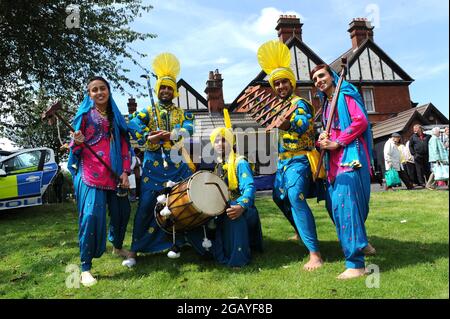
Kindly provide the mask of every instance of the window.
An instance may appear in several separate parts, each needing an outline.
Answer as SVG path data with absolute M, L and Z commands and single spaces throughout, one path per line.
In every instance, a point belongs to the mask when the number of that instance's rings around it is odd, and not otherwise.
M 309 101 L 313 100 L 312 99 L 311 94 L 311 90 L 307 89 L 300 89 L 298 90 L 299 94 L 299 97 L 303 98 Z
M 41 151 L 30 151 L 32 152 L 23 153 L 14 157 L 10 159 L 4 163 L 4 167 L 5 171 L 9 174 L 17 174 L 27 172 L 37 171 L 41 155 Z
M 373 94 L 373 89 L 369 88 L 363 88 L 362 90 L 364 103 L 366 108 L 367 112 L 375 112 Z

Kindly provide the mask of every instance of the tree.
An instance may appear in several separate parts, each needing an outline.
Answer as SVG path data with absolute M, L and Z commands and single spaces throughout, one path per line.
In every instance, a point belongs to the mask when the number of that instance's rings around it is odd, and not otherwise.
M 143 85 L 127 77 L 129 70 L 123 67 L 124 61 L 130 61 L 135 65 L 143 69 L 137 60 L 147 55 L 132 50 L 129 45 L 135 41 L 156 37 L 156 35 L 130 30 L 129 25 L 135 18 L 152 9 L 151 5 L 142 5 L 142 0 L 115 1 L 47 0 L 26 1 L 18 0 L 1 0 L 0 5 L 0 95 L 0 135 L 9 139 L 21 146 L 30 146 L 28 136 L 35 136 L 43 132 L 40 126 L 38 132 L 31 127 L 23 128 L 31 123 L 24 123 L 24 114 L 36 113 L 45 101 L 60 99 L 72 101 L 65 105 L 72 109 L 81 101 L 87 79 L 93 75 L 104 75 L 110 82 L 113 87 L 123 93 L 133 91 L 139 94 Z M 53 132 L 45 138 L 57 138 Z
M 23 112 L 13 112 L 10 116 L 9 125 L 6 125 L 4 129 L 5 135 L 16 144 L 22 146 L 29 148 L 42 147 L 47 147 L 52 148 L 55 152 L 55 159 L 58 163 L 63 160 L 67 159 L 68 154 L 67 150 L 61 149 L 61 145 L 68 142 L 69 130 L 61 123 L 57 122 L 51 125 L 41 119 L 41 115 L 48 107 L 49 101 L 44 92 L 40 91 L 37 98 L 28 99 L 31 101 L 28 105 L 27 111 Z M 11 123 L 15 123 L 13 126 Z

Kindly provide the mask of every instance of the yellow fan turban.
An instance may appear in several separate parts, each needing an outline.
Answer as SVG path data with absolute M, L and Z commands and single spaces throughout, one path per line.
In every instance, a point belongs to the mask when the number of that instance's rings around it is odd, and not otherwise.
M 227 162 L 223 168 L 227 170 L 228 186 L 230 190 L 236 190 L 238 187 L 238 179 L 236 174 L 237 172 L 236 170 L 238 161 L 243 157 L 239 156 L 233 151 L 234 139 L 234 135 L 232 129 L 224 127 L 219 127 L 214 129 L 210 136 L 210 140 L 212 145 L 214 146 L 215 141 L 218 136 L 224 137 L 226 141 L 230 144 L 231 148 L 228 158 Z
M 293 88 L 296 89 L 296 79 L 294 74 L 290 66 L 291 58 L 289 48 L 283 43 L 277 40 L 272 40 L 267 42 L 260 46 L 257 53 L 258 62 L 265 73 L 269 75 L 269 83 L 274 90 L 274 81 L 285 78 L 291 82 Z
M 174 91 L 174 97 L 178 97 L 179 95 L 177 88 L 177 81 L 176 79 L 180 71 L 180 65 L 178 60 L 173 54 L 169 53 L 161 53 L 154 59 L 152 67 L 154 72 L 157 76 L 158 79 L 155 86 L 155 90 L 157 95 L 159 95 L 159 90 L 162 84 L 163 85 L 171 87 Z

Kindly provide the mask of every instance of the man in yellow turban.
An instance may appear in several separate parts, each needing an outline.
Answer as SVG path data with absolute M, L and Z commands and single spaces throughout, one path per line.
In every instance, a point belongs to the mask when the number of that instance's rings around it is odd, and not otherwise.
M 264 43 L 258 50 L 258 61 L 263 70 L 268 74 L 269 83 L 280 100 L 287 101 L 297 106 L 295 112 L 288 118 L 280 115 L 277 120 L 277 127 L 279 127 L 279 141 L 278 145 L 279 157 L 276 176 L 273 189 L 273 199 L 299 235 L 309 251 L 310 257 L 308 262 L 304 265 L 304 269 L 310 271 L 321 267 L 323 263 L 320 252 L 314 217 L 306 201 L 307 198 L 316 197 L 317 192 L 320 188 L 314 183 L 313 178 L 318 162 L 319 154 L 315 148 L 314 115 L 314 108 L 309 102 L 295 95 L 296 79 L 290 67 L 290 52 L 286 45 L 279 41 L 275 40 Z M 323 169 L 320 176 L 324 177 Z
M 250 263 L 252 251 L 262 251 L 262 231 L 258 212 L 254 204 L 255 196 L 255 190 L 252 169 L 245 157 L 236 154 L 234 148 L 234 134 L 230 128 L 218 127 L 210 134 L 210 140 L 218 157 L 214 172 L 227 183 L 230 193 L 230 205 L 226 212 L 213 219 L 214 227 L 214 233 L 211 237 L 212 246 L 207 249 L 202 245 L 202 230 L 192 231 L 186 235 L 193 248 L 201 255 L 211 257 L 219 263 L 232 267 L 240 267 Z
M 122 264 L 129 267 L 136 265 L 136 252 L 149 253 L 161 252 L 170 248 L 173 244 L 158 225 L 154 215 L 154 209 L 157 202 L 157 197 L 169 181 L 178 182 L 191 176 L 195 168 L 190 162 L 176 160 L 170 156 L 178 152 L 171 152 L 175 146 L 179 148 L 182 143 L 181 136 L 186 134 L 190 136 L 193 134 L 194 118 L 192 113 L 185 112 L 180 108 L 174 105 L 172 101 L 178 95 L 176 78 L 181 68 L 176 57 L 170 53 L 162 53 L 155 58 L 152 66 L 157 78 L 155 89 L 158 99 L 156 105 L 145 108 L 131 115 L 128 127 L 130 134 L 138 143 L 146 148 L 144 155 L 143 168 L 143 173 L 141 177 L 141 192 L 139 204 L 134 223 L 131 250 L 129 257 Z

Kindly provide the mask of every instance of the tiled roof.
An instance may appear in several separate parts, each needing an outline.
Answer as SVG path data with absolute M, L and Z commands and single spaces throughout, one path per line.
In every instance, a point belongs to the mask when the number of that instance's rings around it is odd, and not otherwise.
M 225 126 L 223 116 L 222 114 L 214 113 L 195 113 L 195 131 L 193 137 L 197 137 L 208 138 L 210 134 L 215 127 Z M 230 117 L 233 128 L 240 128 L 244 129 L 249 127 L 258 128 L 262 127 L 249 115 L 245 113 L 230 113 Z
M 406 129 L 409 123 L 413 118 L 414 116 L 418 116 L 420 120 L 423 124 L 428 124 L 428 120 L 423 117 L 424 114 L 430 105 L 429 103 L 425 105 L 421 106 L 405 111 L 399 113 L 394 117 L 378 123 L 374 125 L 372 129 L 373 133 L 373 138 L 376 139 L 385 136 L 389 135 L 395 132 L 401 132 Z

